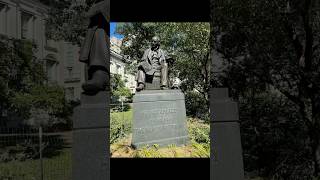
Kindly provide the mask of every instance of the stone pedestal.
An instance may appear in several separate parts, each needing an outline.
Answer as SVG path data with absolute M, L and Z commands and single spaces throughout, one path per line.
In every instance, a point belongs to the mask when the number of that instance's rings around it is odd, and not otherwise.
M 184 94 L 179 90 L 145 90 L 137 93 L 133 98 L 133 126 L 132 145 L 137 148 L 148 145 L 151 146 L 154 144 L 158 144 L 160 146 L 164 146 L 172 144 L 179 145 L 187 144 L 189 140 L 188 135 L 186 120 L 186 116 L 185 101 Z
M 110 179 L 109 146 L 109 109 L 107 105 L 109 101 L 109 92 L 104 91 L 97 94 L 93 96 L 82 94 L 81 97 L 81 105 L 74 109 L 73 122 L 73 149 L 72 160 L 73 158 L 72 168 L 73 180 L 101 180 Z
M 244 174 L 242 152 L 241 143 L 239 122 L 238 107 L 237 103 L 232 101 L 229 97 L 227 88 L 215 88 L 211 90 L 210 104 L 211 114 L 211 146 L 210 179 L 213 180 L 244 180 Z

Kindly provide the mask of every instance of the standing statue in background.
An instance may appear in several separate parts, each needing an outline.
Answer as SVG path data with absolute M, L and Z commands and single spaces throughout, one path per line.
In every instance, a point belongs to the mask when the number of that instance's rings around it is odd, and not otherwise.
M 84 93 L 89 94 L 96 94 L 97 92 L 105 90 L 109 82 L 110 75 L 108 71 L 108 67 L 107 63 L 109 60 L 109 47 L 107 47 L 107 42 L 109 42 L 109 22 L 110 18 L 107 12 L 108 6 L 106 0 L 96 0 L 93 5 L 89 10 L 86 15 L 90 20 L 90 21 L 86 35 L 83 45 L 82 45 L 80 54 L 79 61 L 86 63 L 87 70 L 87 74 L 86 81 L 82 86 Z
M 136 76 L 137 86 L 136 91 L 140 91 L 144 89 L 159 89 L 168 89 L 168 60 L 173 58 L 168 56 L 164 50 L 160 49 L 160 39 L 158 36 L 154 36 L 151 43 L 151 47 L 145 51 L 142 58 L 142 62 L 138 64 L 138 71 Z M 153 88 L 146 88 L 146 84 L 152 84 L 151 87 Z

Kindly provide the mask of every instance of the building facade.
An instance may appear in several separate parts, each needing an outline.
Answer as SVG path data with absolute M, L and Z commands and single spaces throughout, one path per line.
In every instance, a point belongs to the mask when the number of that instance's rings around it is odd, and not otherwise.
M 36 0 L 0 0 L 0 34 L 5 35 L 10 38 L 21 39 L 26 39 L 36 44 L 38 49 L 35 55 L 43 64 L 44 69 L 47 75 L 48 83 L 51 84 L 56 84 L 65 88 L 66 92 L 66 98 L 70 100 L 79 100 L 81 92 L 81 85 L 84 81 L 84 64 L 78 61 L 79 55 L 79 47 L 70 43 L 63 41 L 55 41 L 46 39 L 45 30 L 46 20 L 49 8 Z
M 113 74 L 119 74 L 124 82 L 125 82 L 125 86 L 130 89 L 131 93 L 133 93 L 134 94 L 136 92 L 135 87 L 136 89 L 136 85 L 135 76 L 126 72 L 126 65 L 128 65 L 124 62 L 124 58 L 125 59 L 123 55 L 121 55 L 121 49 L 120 49 L 122 41 L 121 40 L 116 38 L 117 37 L 111 37 L 110 40 L 110 49 L 111 47 L 110 56 L 110 73 Z
M 81 85 L 85 82 L 85 64 L 78 61 L 80 48 L 79 47 L 68 42 L 50 40 L 46 38 L 45 31 L 46 19 L 48 16 L 49 7 L 48 7 L 37 0 L 0 0 L 0 34 L 4 35 L 10 38 L 21 39 L 25 39 L 35 43 L 38 49 L 35 55 L 43 64 L 44 69 L 47 75 L 48 83 L 51 84 L 56 84 L 65 88 L 66 98 L 69 100 L 80 100 L 80 96 L 82 91 Z M 134 75 L 127 74 L 125 70 L 126 63 L 124 63 L 120 48 L 122 41 L 114 37 L 111 37 L 110 42 L 111 53 L 110 64 L 110 72 L 114 74 L 119 74 L 125 82 L 126 87 L 130 89 L 132 93 L 135 93 L 135 80 Z

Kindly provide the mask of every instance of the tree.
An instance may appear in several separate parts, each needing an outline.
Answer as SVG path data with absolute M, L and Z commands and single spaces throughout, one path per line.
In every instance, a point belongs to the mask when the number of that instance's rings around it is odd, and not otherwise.
M 17 114 L 22 120 L 29 119 L 31 110 L 42 109 L 50 115 L 50 123 L 55 123 L 52 121 L 57 121 L 66 123 L 66 119 L 70 114 L 70 110 L 68 110 L 68 104 L 66 103 L 63 89 L 57 86 L 46 85 L 46 75 L 44 71 L 42 62 L 33 55 L 37 49 L 34 44 L 26 40 L 9 39 L 7 36 L 1 36 L 0 39 L 0 92 L 1 90 L 0 99 L 1 111 L 8 111 Z
M 123 79 L 122 81 L 121 75 L 116 74 L 112 74 L 111 77 L 110 81 L 111 89 L 111 96 L 115 98 L 115 99 L 119 99 L 122 96 L 128 98 L 130 98 L 132 95 L 130 89 L 128 89 L 125 85 L 125 83 Z
M 310 155 L 312 156 L 313 172 L 314 176 L 319 176 L 320 170 L 320 87 L 319 79 L 320 77 L 320 68 L 319 59 L 320 55 L 319 40 L 320 21 L 319 10 L 319 2 L 314 0 L 309 0 L 297 1 L 293 0 L 257 1 L 241 1 L 215 1 L 212 5 L 213 14 L 212 18 L 212 47 L 223 58 L 226 68 L 223 75 L 218 75 L 213 81 L 216 85 L 220 83 L 224 86 L 230 87 L 234 98 L 238 100 L 242 98 L 255 98 L 260 94 L 266 92 L 276 92 L 287 99 L 298 113 L 300 121 L 296 122 L 306 127 L 307 138 L 304 139 L 306 151 L 310 148 Z M 286 118 L 290 119 L 288 113 Z M 253 107 L 252 110 L 256 109 L 258 107 Z
M 73 1 L 67 0 L 57 1 L 45 0 L 41 0 L 41 2 L 50 7 L 46 21 L 46 38 L 54 40 L 64 40 L 75 44 L 80 45 L 85 36 L 86 30 L 89 22 L 84 12 L 87 12 L 94 2 L 92 0 L 80 1 Z

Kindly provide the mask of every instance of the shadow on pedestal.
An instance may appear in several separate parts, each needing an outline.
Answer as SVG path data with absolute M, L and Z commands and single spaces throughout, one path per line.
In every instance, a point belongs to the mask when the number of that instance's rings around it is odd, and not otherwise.
M 110 152 L 109 145 L 109 109 L 107 105 L 109 104 L 109 92 L 103 91 L 95 95 L 89 95 L 81 94 L 81 105 L 74 109 L 73 120 L 73 155 L 72 153 L 73 161 L 72 166 L 73 176 L 73 180 L 101 180 L 110 179 L 110 169 L 109 156 Z
M 240 132 L 239 121 L 238 104 L 232 101 L 229 97 L 227 88 L 213 88 L 210 93 L 211 125 L 211 144 L 210 177 L 211 180 L 243 180 L 244 178 L 243 162 Z

